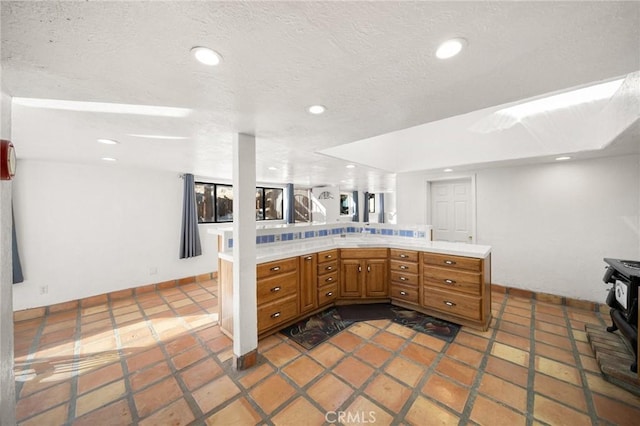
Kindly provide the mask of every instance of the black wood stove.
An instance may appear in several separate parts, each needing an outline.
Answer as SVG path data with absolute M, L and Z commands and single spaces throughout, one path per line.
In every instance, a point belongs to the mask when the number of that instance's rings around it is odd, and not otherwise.
M 606 330 L 612 332 L 619 330 L 624 337 L 628 340 L 633 350 L 635 357 L 635 361 L 630 368 L 632 372 L 637 372 L 638 356 L 637 350 L 638 328 L 638 291 L 640 284 L 640 261 L 634 261 L 605 258 L 604 261 L 609 265 L 602 280 L 606 283 L 614 284 L 610 290 L 606 301 L 607 305 L 611 307 L 610 314 L 613 324 Z

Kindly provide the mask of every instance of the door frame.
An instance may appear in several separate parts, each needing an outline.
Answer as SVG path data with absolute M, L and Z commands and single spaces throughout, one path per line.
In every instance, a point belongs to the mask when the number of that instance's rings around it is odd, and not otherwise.
M 426 191 L 426 224 L 432 225 L 432 183 L 440 183 L 449 181 L 470 180 L 471 201 L 471 224 L 472 238 L 470 243 L 474 245 L 477 241 L 477 212 L 476 179 L 476 174 L 456 174 L 454 175 L 441 176 L 429 178 L 425 181 Z

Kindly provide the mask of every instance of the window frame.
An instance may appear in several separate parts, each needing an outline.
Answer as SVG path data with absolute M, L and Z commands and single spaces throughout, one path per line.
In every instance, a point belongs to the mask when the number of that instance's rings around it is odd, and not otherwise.
M 256 221 L 260 221 L 260 222 L 284 220 L 284 192 L 285 188 L 279 187 L 256 186 Z M 220 183 L 200 181 L 195 181 L 196 186 L 204 186 L 205 190 L 204 203 L 206 200 L 206 190 L 212 188 L 213 195 L 212 218 L 214 220 L 200 220 L 200 216 L 198 216 L 198 224 L 212 224 L 229 223 L 233 222 L 233 210 L 231 211 L 231 220 L 219 220 L 218 213 L 218 188 L 221 187 L 231 188 L 233 195 L 233 185 L 231 184 Z M 266 190 L 271 190 L 280 191 L 281 197 L 280 196 L 279 210 L 277 209 L 282 217 L 278 218 L 265 218 L 265 204 L 266 198 L 265 194 Z M 258 193 L 261 194 L 260 208 L 262 213 L 262 219 L 259 219 L 258 212 Z

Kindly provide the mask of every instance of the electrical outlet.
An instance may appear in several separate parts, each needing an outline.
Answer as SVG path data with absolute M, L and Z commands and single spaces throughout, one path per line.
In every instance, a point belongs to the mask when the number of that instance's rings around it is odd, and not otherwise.
M 156 275 L 158 272 L 158 268 L 154 266 L 155 267 L 150 267 L 149 270 L 149 274 L 152 275 Z
M 39 287 L 39 291 L 40 295 L 43 295 L 48 293 L 48 285 L 44 285 L 46 286 L 41 286 Z

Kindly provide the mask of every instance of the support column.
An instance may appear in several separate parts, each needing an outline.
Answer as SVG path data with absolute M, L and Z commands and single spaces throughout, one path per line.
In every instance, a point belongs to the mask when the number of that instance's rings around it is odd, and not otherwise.
M 235 369 L 242 370 L 255 365 L 257 358 L 257 304 L 256 281 L 256 220 L 255 211 L 256 177 L 256 161 L 255 136 L 243 134 L 236 134 L 233 141 L 233 284 L 233 350 L 234 354 L 233 365 Z

